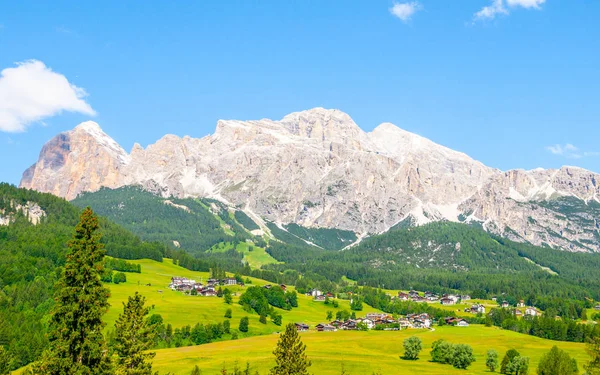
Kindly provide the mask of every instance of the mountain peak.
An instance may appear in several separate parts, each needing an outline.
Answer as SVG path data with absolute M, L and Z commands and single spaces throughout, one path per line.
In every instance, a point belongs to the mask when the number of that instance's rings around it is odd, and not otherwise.
M 103 132 L 99 124 L 93 121 L 85 121 L 76 126 L 74 130 L 81 130 L 86 131 L 91 133 L 96 132 Z

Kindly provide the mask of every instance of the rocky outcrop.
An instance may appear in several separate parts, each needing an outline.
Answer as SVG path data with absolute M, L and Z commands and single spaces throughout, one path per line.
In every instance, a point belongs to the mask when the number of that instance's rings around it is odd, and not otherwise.
M 14 214 L 18 212 L 23 214 L 32 224 L 37 225 L 40 221 L 46 214 L 44 210 L 36 203 L 32 202 L 27 202 L 24 204 L 19 204 L 11 201 L 10 209 L 6 210 L 0 208 L 0 226 L 5 225 L 9 225 L 14 219 Z
M 38 162 L 24 173 L 21 186 L 72 199 L 82 192 L 98 190 L 102 186 L 114 188 L 126 185 L 139 185 L 165 197 L 210 197 L 241 207 L 250 213 L 280 223 L 294 222 L 304 226 L 331 227 L 355 231 L 362 234 L 383 232 L 402 221 L 420 224 L 435 220 L 480 221 L 486 229 L 519 240 L 559 247 L 575 251 L 598 251 L 597 230 L 585 219 L 560 239 L 550 232 L 559 232 L 566 222 L 557 219 L 556 207 L 540 203 L 568 197 L 585 202 L 598 202 L 598 175 L 581 169 L 568 167 L 553 171 L 540 170 L 503 172 L 486 166 L 462 153 L 447 148 L 388 123 L 382 124 L 369 133 L 362 131 L 346 113 L 316 108 L 311 110 L 289 114 L 279 121 L 268 120 L 250 121 L 220 120 L 214 134 L 200 139 L 167 135 L 145 149 L 136 144 L 129 155 L 94 123 L 88 122 L 56 137 L 43 147 Z M 530 215 L 531 205 L 540 208 L 539 214 Z

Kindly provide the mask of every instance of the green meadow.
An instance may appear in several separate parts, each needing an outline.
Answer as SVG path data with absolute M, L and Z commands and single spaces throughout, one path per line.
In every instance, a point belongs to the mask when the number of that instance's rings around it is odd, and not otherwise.
M 228 307 L 232 309 L 232 327 L 237 328 L 240 318 L 247 315 L 250 320 L 250 329 L 246 336 L 252 336 L 277 332 L 282 328 L 268 321 L 266 325 L 259 322 L 259 316 L 255 313 L 248 313 L 237 303 L 238 299 L 244 288 L 239 286 L 228 287 L 234 292 L 233 303 L 229 305 L 225 304 L 222 298 L 194 296 L 171 290 L 168 287 L 172 276 L 181 276 L 200 281 L 206 281 L 209 277 L 208 272 L 196 272 L 174 265 L 170 259 L 166 259 L 161 263 L 151 260 L 140 260 L 132 262 L 142 265 L 142 273 L 127 273 L 127 282 L 122 284 L 107 284 L 111 292 L 110 302 L 111 306 L 106 316 L 109 330 L 112 326 L 118 315 L 122 310 L 122 303 L 137 291 L 146 297 L 146 306 L 153 307 L 150 314 L 160 314 L 166 323 L 170 323 L 175 328 L 198 323 L 221 322 L 225 319 L 224 315 Z M 349 301 L 340 300 L 338 309 L 320 302 L 314 302 L 310 296 L 298 295 L 299 307 L 289 311 L 279 310 L 283 318 L 283 324 L 301 322 L 311 325 L 315 325 L 326 321 L 327 311 L 332 311 L 334 315 L 337 310 L 350 310 Z M 267 281 L 251 278 L 252 285 L 267 285 Z M 379 312 L 365 305 L 365 312 Z
M 485 354 L 489 348 L 500 352 L 500 361 L 506 350 L 514 347 L 522 354 L 531 358 L 530 373 L 534 373 L 540 357 L 555 344 L 578 360 L 580 368 L 588 360 L 583 344 L 552 341 L 491 327 L 476 325 L 465 327 L 435 326 L 432 330 L 374 331 L 364 332 L 354 331 L 314 332 L 314 325 L 325 321 L 327 311 L 350 310 L 348 301 L 340 300 L 338 310 L 321 302 L 314 302 L 310 296 L 298 295 L 299 307 L 290 311 L 280 310 L 284 324 L 302 322 L 311 325 L 311 331 L 301 334 L 312 362 L 311 373 L 317 375 L 340 375 L 342 361 L 349 375 L 368 375 L 379 371 L 383 374 L 484 374 L 489 373 L 485 367 Z M 265 324 L 260 323 L 257 314 L 244 311 L 237 301 L 244 288 L 239 286 L 228 287 L 234 292 L 233 303 L 229 305 L 225 304 L 222 298 L 193 296 L 171 290 L 167 287 L 174 275 L 202 281 L 209 279 L 209 273 L 190 271 L 173 264 L 169 258 L 160 263 L 152 260 L 138 260 L 133 262 L 142 266 L 142 273 L 127 273 L 127 282 L 122 284 L 107 284 L 111 292 L 110 302 L 111 306 L 106 316 L 107 330 L 112 329 L 114 322 L 121 311 L 123 302 L 137 291 L 146 297 L 147 306 L 152 308 L 150 314 L 159 314 L 175 328 L 198 323 L 223 322 L 226 309 L 232 308 L 231 326 L 236 329 L 242 316 L 249 316 L 251 329 L 236 340 L 230 340 L 231 335 L 225 335 L 221 341 L 203 345 L 155 350 L 154 369 L 164 374 L 169 372 L 175 375 L 188 375 L 196 364 L 200 367 L 203 375 L 220 374 L 224 364 L 230 371 L 237 362 L 242 368 L 248 360 L 251 365 L 253 374 L 256 370 L 265 375 L 274 363 L 272 352 L 282 328 L 269 321 Z M 477 360 L 468 370 L 457 370 L 451 366 L 430 362 L 430 350 L 432 342 L 440 338 L 456 343 L 464 343 L 472 346 Z M 403 340 L 412 335 L 418 335 L 423 340 L 423 350 L 418 361 L 401 360 Z M 467 305 L 445 306 L 449 310 L 461 310 L 472 302 L 482 302 L 491 307 L 496 304 L 491 301 L 469 301 Z M 379 311 L 366 305 L 360 315 Z M 251 278 L 252 285 L 266 285 L 267 281 Z
M 529 374 L 535 374 L 537 365 L 542 355 L 556 344 L 577 359 L 580 368 L 588 360 L 583 344 L 550 341 L 492 327 L 477 326 L 463 327 L 435 327 L 435 331 L 419 330 L 358 332 L 354 331 L 322 332 L 310 332 L 302 333 L 302 339 L 307 347 L 307 353 L 312 362 L 311 373 L 318 375 L 337 375 L 341 373 L 341 363 L 345 362 L 345 367 L 349 375 L 369 375 L 379 370 L 383 375 L 402 374 L 441 374 L 445 375 L 460 374 L 489 374 L 485 365 L 485 355 L 488 349 L 494 349 L 500 352 L 500 361 L 506 350 L 514 347 L 523 355 L 531 358 Z M 236 360 L 242 368 L 248 360 L 251 364 L 253 374 L 256 369 L 262 374 L 267 374 L 269 368 L 275 364 L 272 353 L 279 335 L 268 335 L 230 341 L 224 341 L 198 346 L 158 350 L 154 363 L 154 368 L 162 373 L 169 371 L 177 375 L 188 375 L 195 364 L 201 367 L 203 375 L 219 375 L 224 364 L 231 370 Z M 468 370 L 458 370 L 449 365 L 444 365 L 430 362 L 430 350 L 432 342 L 440 338 L 456 343 L 466 343 L 473 347 L 476 360 Z M 403 352 L 402 345 L 404 339 L 413 335 L 419 336 L 423 342 L 423 350 L 418 360 L 410 361 L 399 359 Z

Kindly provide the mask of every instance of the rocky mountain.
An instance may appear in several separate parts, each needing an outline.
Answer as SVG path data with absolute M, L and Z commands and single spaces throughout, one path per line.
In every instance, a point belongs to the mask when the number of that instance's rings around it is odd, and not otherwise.
M 256 121 L 220 120 L 215 133 L 200 139 L 167 135 L 145 149 L 136 144 L 129 154 L 92 122 L 83 123 L 72 130 L 58 135 L 43 147 L 38 161 L 24 173 L 21 186 L 73 199 L 80 193 L 130 185 L 139 185 L 162 196 L 213 198 L 240 208 L 257 221 L 264 219 L 280 224 L 295 223 L 305 227 L 320 227 L 350 230 L 362 235 L 384 232 L 395 226 L 416 225 L 442 220 L 469 222 L 481 225 L 488 231 L 518 240 L 575 251 L 600 251 L 599 219 L 600 215 L 600 175 L 578 168 L 564 167 L 558 170 L 502 171 L 488 167 L 464 154 L 447 148 L 388 123 L 381 124 L 370 133 L 362 131 L 348 115 L 340 111 L 317 108 L 291 114 L 278 121 L 265 119 Z

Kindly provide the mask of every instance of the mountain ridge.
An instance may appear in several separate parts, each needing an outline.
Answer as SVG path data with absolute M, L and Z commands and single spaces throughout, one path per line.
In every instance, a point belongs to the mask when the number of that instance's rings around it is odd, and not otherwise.
M 461 152 L 453 150 L 388 123 L 382 123 L 370 132 L 364 132 L 344 111 L 315 108 L 310 110 L 291 113 L 278 121 L 266 119 L 249 121 L 219 120 L 214 133 L 201 138 L 166 135 L 145 148 L 136 143 L 129 154 L 93 122 L 86 122 L 70 131 L 59 134 L 45 145 L 36 164 L 25 172 L 20 185 L 72 199 L 82 192 L 96 191 L 101 187 L 115 188 L 128 185 L 139 185 L 162 196 L 213 198 L 245 209 L 275 223 L 350 230 L 360 234 L 381 233 L 404 221 L 420 224 L 441 220 L 477 222 L 490 232 L 523 241 L 574 251 L 600 251 L 600 239 L 598 221 L 595 216 L 581 211 L 586 218 L 576 223 L 552 208 L 538 203 L 570 197 L 589 202 L 600 202 L 600 175 L 580 168 L 517 170 L 502 171 L 489 167 Z

